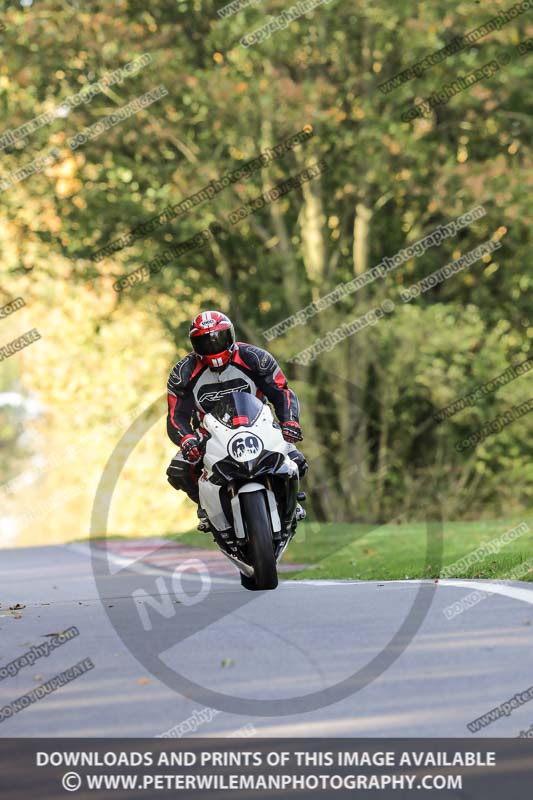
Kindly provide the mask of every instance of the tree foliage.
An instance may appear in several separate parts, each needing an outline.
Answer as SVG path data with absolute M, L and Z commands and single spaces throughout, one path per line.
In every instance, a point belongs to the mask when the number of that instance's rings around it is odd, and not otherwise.
M 504 4 L 428 4 L 331 0 L 254 47 L 242 47 L 239 40 L 291 5 L 279 0 L 253 5 L 224 21 L 215 14 L 223 3 L 206 0 L 64 4 L 50 0 L 35 0 L 31 5 L 5 4 L 0 85 L 4 130 L 16 128 L 142 54 L 150 53 L 152 63 L 4 150 L 0 180 L 56 146 L 62 155 L 56 162 L 2 193 L 2 299 L 23 294 L 29 307 L 24 314 L 44 337 L 17 359 L 17 375 L 6 362 L 4 385 L 18 381 L 49 410 L 40 424 L 42 451 L 82 436 L 126 406 L 128 410 L 164 390 L 167 370 L 187 349 L 187 322 L 198 309 L 217 306 L 234 316 L 240 338 L 268 347 L 285 367 L 289 357 L 324 334 L 390 297 L 396 304 L 395 313 L 318 357 L 309 368 L 286 367 L 301 398 L 306 451 L 313 463 L 308 482 L 319 518 L 387 520 L 402 512 L 417 518 L 433 510 L 437 497 L 455 518 L 518 512 L 531 501 L 531 417 L 524 417 L 465 453 L 457 453 L 455 442 L 532 393 L 529 373 L 441 424 L 432 413 L 531 353 L 530 140 L 528 56 L 516 57 L 516 45 L 528 37 L 527 13 L 386 95 L 377 88 L 384 80 L 496 14 Z M 455 235 L 269 344 L 260 332 L 480 203 L 488 213 Z M 96 250 L 305 127 L 312 126 L 312 139 L 100 263 L 90 258 Z M 166 509 L 151 516 L 151 529 L 172 525 L 175 506 L 160 472 L 173 447 L 154 439 L 128 480 L 136 499 L 122 499 L 127 526 L 141 528 L 148 508 Z M 505 52 L 514 53 L 506 66 L 422 118 L 403 123 L 402 111 L 447 83 Z M 216 222 L 221 228 L 210 245 L 178 257 L 149 280 L 117 295 L 112 282 Z M 405 306 L 398 292 L 490 238 L 500 239 L 503 247 Z M 169 94 L 71 153 L 67 143 L 70 137 L 160 84 Z M 232 226 L 230 212 L 322 158 L 328 171 Z M 94 471 L 101 467 L 106 444 L 95 445 Z M 70 473 L 57 467 L 56 485 L 70 482 Z M 6 322 L 0 321 L 1 343 L 9 341 Z

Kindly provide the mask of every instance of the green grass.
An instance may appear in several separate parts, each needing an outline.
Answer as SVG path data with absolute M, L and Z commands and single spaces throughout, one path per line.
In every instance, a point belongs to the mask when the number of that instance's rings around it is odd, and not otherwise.
M 283 561 L 311 565 L 311 568 L 286 575 L 290 579 L 328 578 L 370 580 L 383 580 L 423 578 L 437 578 L 444 567 L 473 552 L 481 545 L 495 539 L 525 519 L 512 519 L 477 522 L 448 522 L 442 526 L 442 562 L 439 568 L 438 549 L 438 528 L 430 529 L 429 540 L 432 546 L 427 564 L 428 529 L 425 523 L 409 523 L 375 526 L 364 524 L 303 522 L 299 526 L 296 536 L 285 553 Z M 530 530 L 508 544 L 501 546 L 500 551 L 455 572 L 447 577 L 505 579 L 509 571 L 529 559 L 533 559 L 533 518 L 526 518 Z M 216 548 L 209 535 L 197 532 L 188 532 L 184 534 L 169 534 L 168 538 L 198 547 Z M 519 579 L 533 582 L 533 570 Z

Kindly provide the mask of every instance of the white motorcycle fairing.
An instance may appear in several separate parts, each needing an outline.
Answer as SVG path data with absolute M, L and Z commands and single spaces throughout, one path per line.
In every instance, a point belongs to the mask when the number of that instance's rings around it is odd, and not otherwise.
M 263 450 L 283 455 L 290 471 L 298 475 L 298 467 L 288 456 L 291 447 L 283 438 L 279 427 L 274 427 L 274 419 L 269 406 L 265 404 L 260 415 L 252 425 L 240 425 L 236 428 L 229 428 L 210 414 L 205 415 L 202 424 L 210 436 L 207 442 L 203 463 L 204 468 L 198 482 L 200 503 L 213 527 L 218 531 L 226 531 L 232 527 L 224 512 L 220 499 L 221 486 L 210 482 L 214 466 L 219 462 L 229 457 L 237 462 L 244 463 L 260 455 Z M 231 501 L 231 507 L 234 519 L 234 528 L 237 539 L 244 539 L 245 533 L 240 506 L 239 495 L 245 492 L 261 491 L 266 492 L 273 531 L 278 532 L 282 529 L 274 492 L 255 480 L 251 477 L 250 481 L 243 484 Z

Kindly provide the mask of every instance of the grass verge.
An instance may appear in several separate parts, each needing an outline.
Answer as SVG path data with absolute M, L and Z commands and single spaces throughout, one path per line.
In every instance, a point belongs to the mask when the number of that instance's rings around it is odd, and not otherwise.
M 437 578 L 444 567 L 449 567 L 460 559 L 473 553 L 482 545 L 496 540 L 504 533 L 525 520 L 530 529 L 489 556 L 477 559 L 471 556 L 467 565 L 461 565 L 446 577 L 465 578 L 507 579 L 509 571 L 533 557 L 533 518 L 515 518 L 504 520 L 444 523 L 442 531 L 442 565 L 425 563 L 428 533 L 426 523 L 406 523 L 377 526 L 366 524 L 304 522 L 300 524 L 295 538 L 289 546 L 283 560 L 299 564 L 309 564 L 310 568 L 283 576 L 288 579 L 339 579 L 386 580 L 424 578 Z M 182 534 L 169 534 L 165 537 L 197 547 L 216 548 L 209 535 L 197 532 L 189 532 Z M 533 582 L 533 567 L 519 579 Z

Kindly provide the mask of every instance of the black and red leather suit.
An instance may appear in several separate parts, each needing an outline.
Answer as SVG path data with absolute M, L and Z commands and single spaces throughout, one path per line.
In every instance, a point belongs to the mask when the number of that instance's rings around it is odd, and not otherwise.
M 193 351 L 175 365 L 170 374 L 168 384 L 168 403 L 167 432 L 171 439 L 178 447 L 183 437 L 201 428 L 201 422 L 205 414 L 210 412 L 218 401 L 231 392 L 242 391 L 270 401 L 281 424 L 288 421 L 299 422 L 299 403 L 295 393 L 288 387 L 286 377 L 272 355 L 263 349 L 244 342 L 237 342 L 228 364 L 220 371 L 211 370 Z M 167 470 L 168 481 L 174 488 L 185 491 L 194 502 L 199 503 L 197 482 L 201 469 L 201 461 L 194 464 L 189 463 L 178 450 Z M 288 455 L 297 463 L 301 477 L 307 470 L 307 464 L 304 456 L 295 447 Z

